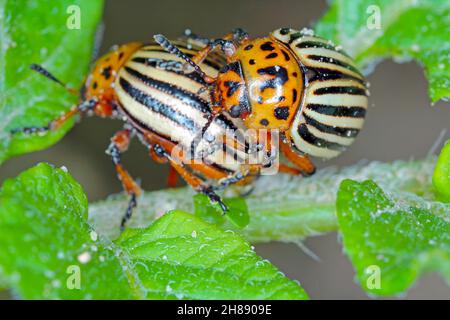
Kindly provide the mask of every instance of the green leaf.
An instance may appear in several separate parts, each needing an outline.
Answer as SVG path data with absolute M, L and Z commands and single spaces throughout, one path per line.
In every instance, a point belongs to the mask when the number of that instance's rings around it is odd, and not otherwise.
M 205 222 L 190 214 L 179 211 L 174 211 L 166 214 L 155 222 L 151 227 L 137 232 L 133 231 L 131 235 L 125 233 L 116 243 L 122 247 L 135 265 L 135 269 L 142 282 L 141 285 L 152 290 L 147 291 L 147 298 L 157 299 L 164 298 L 207 299 L 306 299 L 307 295 L 297 283 L 288 279 L 266 260 L 263 260 L 255 254 L 250 245 L 240 236 L 231 231 L 224 231 L 213 225 Z
M 342 45 L 345 50 L 353 56 L 363 69 L 369 70 L 373 68 L 373 64 L 377 62 L 382 58 L 392 58 L 403 61 L 409 59 L 414 59 L 424 66 L 429 83 L 429 94 L 433 102 L 443 99 L 447 100 L 450 96 L 450 2 L 437 0 L 401 0 L 397 1 L 385 0 L 357 0 L 353 1 L 337 0 L 331 4 L 330 9 L 319 21 L 315 29 L 319 35 L 332 40 L 336 43 Z M 376 16 L 379 11 L 381 29 L 374 28 Z
M 5 181 L 0 193 L 0 277 L 6 279 L 8 284 L 22 297 L 28 299 L 84 299 L 88 298 L 105 299 L 130 298 L 134 296 L 123 271 L 121 262 L 116 255 L 116 250 L 110 243 L 98 236 L 86 221 L 87 213 L 87 199 L 81 187 L 68 173 L 61 169 L 56 169 L 46 164 L 40 164 L 20 174 L 17 178 Z M 73 284 L 78 274 L 80 281 L 80 290 Z M 111 279 L 114 279 L 114 290 L 111 290 Z
M 245 199 L 236 197 L 230 198 L 224 198 L 223 201 L 227 206 L 229 211 L 224 216 L 223 212 L 218 203 L 212 203 L 206 195 L 200 194 L 196 194 L 194 197 L 194 214 L 206 221 L 220 225 L 224 223 L 226 218 L 236 227 L 241 229 L 247 226 L 249 222 L 248 208 Z
M 40 164 L 24 172 L 14 179 L 6 180 L 0 192 L 0 278 L 3 284 L 15 290 L 21 297 L 29 299 L 134 299 L 157 298 L 226 299 L 304 299 L 308 296 L 297 283 L 288 279 L 267 261 L 258 257 L 247 242 L 240 236 L 231 231 L 224 231 L 189 214 L 181 212 L 173 212 L 165 215 L 146 229 L 127 229 L 115 244 L 107 240 L 87 223 L 87 199 L 80 185 L 63 169 L 56 169 L 47 164 Z M 78 290 L 75 278 L 79 280 L 80 286 Z
M 91 57 L 96 27 L 102 15 L 103 0 L 72 0 L 46 1 L 2 0 L 0 4 L 0 117 L 0 163 L 10 157 L 48 147 L 60 139 L 74 124 L 70 121 L 57 131 L 40 136 L 36 135 L 10 134 L 11 130 L 25 127 L 46 125 L 77 102 L 77 98 L 56 84 L 28 68 L 31 63 L 41 64 L 70 86 L 77 89 L 81 87 L 82 80 L 86 75 Z M 80 29 L 68 29 L 68 20 L 74 13 L 73 8 L 80 10 Z
M 394 201 L 387 195 L 373 181 L 367 181 L 360 183 L 350 180 L 344 180 L 338 192 L 337 205 L 338 221 L 343 240 L 344 250 L 349 257 L 357 273 L 357 277 L 362 287 L 368 292 L 375 295 L 389 295 L 398 294 L 408 289 L 423 272 L 430 271 L 439 271 L 450 284 L 450 205 L 437 202 L 425 202 L 413 196 Z
M 445 145 L 442 150 L 438 158 L 434 172 L 433 177 L 433 183 L 442 201 L 450 202 L 450 139 Z

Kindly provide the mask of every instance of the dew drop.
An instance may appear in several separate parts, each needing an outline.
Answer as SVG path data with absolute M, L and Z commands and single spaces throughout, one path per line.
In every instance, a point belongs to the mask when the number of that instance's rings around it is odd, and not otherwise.
M 88 252 L 84 252 L 80 254 L 77 258 L 80 263 L 84 264 L 88 263 L 91 259 L 91 254 Z

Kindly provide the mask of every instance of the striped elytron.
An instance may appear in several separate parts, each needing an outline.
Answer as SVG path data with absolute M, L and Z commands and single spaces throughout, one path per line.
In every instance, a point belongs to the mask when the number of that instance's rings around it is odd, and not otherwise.
M 264 153 L 246 137 L 241 123 L 224 114 L 214 118 L 212 122 L 206 125 L 212 114 L 210 95 L 205 87 L 206 83 L 197 73 L 183 71 L 184 61 L 175 55 L 168 53 L 158 44 L 130 43 L 119 47 L 97 60 L 81 91 L 81 102 L 45 127 L 32 127 L 15 130 L 26 134 L 39 133 L 57 129 L 67 120 L 78 114 L 94 114 L 99 116 L 122 119 L 125 123 L 124 129 L 116 133 L 112 139 L 107 151 L 111 157 L 124 189 L 131 197 L 130 202 L 121 224 L 122 229 L 131 216 L 140 188 L 123 166 L 121 162 L 120 154 L 127 150 L 131 137 L 137 136 L 143 144 L 147 146 L 151 156 L 157 163 L 167 163 L 171 165 L 172 183 L 176 183 L 176 172 L 196 190 L 205 194 L 214 202 L 218 202 L 224 211 L 228 210 L 214 190 L 235 183 L 245 184 L 252 180 L 258 170 L 247 163 L 263 163 Z M 212 54 L 201 63 L 201 67 L 209 77 L 216 77 L 219 69 L 227 63 L 223 56 Z M 194 36 L 175 42 L 187 56 L 194 56 L 205 44 Z M 61 85 L 66 86 L 50 73 L 38 65 L 32 65 L 32 68 Z M 226 135 L 227 131 L 235 133 L 231 137 Z M 231 158 L 236 161 L 225 161 Z
M 281 150 L 289 160 L 298 166 L 305 173 L 312 173 L 314 168 L 307 155 L 323 158 L 331 158 L 336 156 L 352 143 L 362 127 L 368 104 L 368 93 L 363 75 L 358 70 L 353 60 L 343 51 L 328 41 L 312 35 L 310 31 L 301 32 L 286 27 L 274 31 L 267 37 L 252 39 L 245 35 L 236 40 L 227 35 L 221 39 L 217 39 L 191 59 L 191 64 L 200 63 L 216 46 L 220 46 L 227 59 L 227 64 L 215 79 L 204 78 L 211 83 L 214 98 L 213 105 L 218 115 L 223 109 L 234 118 L 242 118 L 247 128 L 262 129 L 260 128 L 279 129 L 282 134 L 280 144 Z

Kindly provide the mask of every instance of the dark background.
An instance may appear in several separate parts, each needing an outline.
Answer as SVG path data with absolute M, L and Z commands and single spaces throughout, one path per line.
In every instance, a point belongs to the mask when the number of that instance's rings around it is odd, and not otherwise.
M 187 27 L 196 33 L 209 37 L 217 37 L 236 27 L 244 27 L 253 37 L 265 35 L 277 28 L 287 26 L 299 29 L 310 25 L 324 13 L 327 7 L 326 1 L 272 0 L 240 0 L 210 1 L 156 0 L 149 1 L 129 0 L 125 1 L 109 0 L 106 4 L 104 16 L 105 31 L 99 52 L 104 53 L 113 45 L 137 40 L 144 41 L 161 32 L 170 38 L 177 38 Z M 421 158 L 425 156 L 442 131 L 449 128 L 450 110 L 448 103 L 439 102 L 431 108 L 427 93 L 427 85 L 422 68 L 415 62 L 400 64 L 387 60 L 377 66 L 373 74 L 369 76 L 371 94 L 369 111 L 364 129 L 353 146 L 339 158 L 326 162 L 316 161 L 319 167 L 331 165 L 350 165 L 362 159 L 389 161 L 400 159 Z M 117 122 L 91 117 L 81 122 L 61 141 L 49 149 L 9 160 L 0 169 L 0 182 L 43 160 L 59 166 L 64 164 L 85 189 L 91 202 L 121 191 L 121 185 L 117 180 L 110 159 L 104 153 L 110 138 L 122 125 Z M 312 298 L 341 299 L 368 298 L 354 281 L 354 270 L 342 251 L 336 233 L 308 239 L 305 244 L 321 258 L 318 262 L 307 256 L 297 245 L 277 243 L 258 245 L 256 249 L 261 256 L 268 259 L 290 278 L 299 280 Z M 124 156 L 125 165 L 135 177 L 141 177 L 144 190 L 156 190 L 164 187 L 168 167 L 153 163 L 147 156 L 143 147 L 136 141 Z M 409 292 L 405 298 L 450 298 L 450 290 L 439 276 L 431 274 L 422 278 Z M 450 138 L 448 131 L 444 136 Z

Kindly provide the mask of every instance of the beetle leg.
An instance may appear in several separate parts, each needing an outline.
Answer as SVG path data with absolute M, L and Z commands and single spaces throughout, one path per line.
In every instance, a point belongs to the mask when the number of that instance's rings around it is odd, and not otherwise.
M 205 181 L 198 177 L 188 170 L 180 158 L 176 157 L 176 155 L 173 156 L 169 154 L 159 145 L 155 144 L 153 147 L 156 153 L 162 155 L 167 158 L 173 169 L 177 171 L 180 176 L 195 190 L 204 194 L 214 203 L 217 202 L 220 206 L 224 214 L 229 210 L 222 200 L 220 196 L 215 193 L 213 187 L 204 182 Z
M 284 156 L 296 166 L 302 175 L 309 176 L 315 173 L 316 169 L 314 165 L 308 156 L 303 156 L 294 151 L 291 146 L 284 142 L 280 140 L 280 149 Z M 289 168 L 289 170 L 296 169 L 285 166 L 281 168 L 280 164 L 280 171 Z M 283 171 L 286 172 L 288 171 Z
M 206 194 L 212 202 L 218 202 L 225 214 L 227 208 L 218 195 L 214 193 L 213 188 L 205 182 L 205 180 L 193 174 L 191 170 L 198 172 L 213 180 L 217 180 L 225 177 L 225 174 L 215 168 L 204 163 L 194 163 L 196 162 L 189 163 L 187 167 L 184 153 L 182 152 L 175 152 L 174 148 L 176 147 L 172 142 L 167 140 L 167 139 L 147 131 L 143 139 L 144 144 L 148 144 L 151 153 L 161 158 L 165 158 L 173 168 L 185 181 L 197 191 Z
M 116 170 L 118 177 L 122 184 L 124 189 L 130 196 L 130 200 L 126 211 L 121 221 L 120 227 L 123 232 L 126 224 L 131 217 L 133 209 L 137 206 L 136 197 L 140 195 L 141 190 L 137 183 L 133 179 L 129 173 L 125 170 L 121 162 L 120 154 L 127 150 L 131 139 L 131 129 L 125 129 L 116 133 L 111 140 L 111 142 L 106 152 L 106 153 L 110 155 Z
M 296 168 L 294 168 L 285 164 L 279 164 L 279 172 L 288 174 L 293 175 L 298 175 L 302 174 L 302 171 Z
M 255 175 L 259 174 L 261 167 L 261 165 L 241 165 L 241 166 L 240 170 L 227 177 L 220 180 L 219 183 L 221 188 L 227 187 L 229 185 L 234 184 L 238 184 L 238 183 L 243 181 L 253 175 Z
M 175 188 L 177 184 L 178 180 L 178 174 L 176 170 L 171 166 L 169 166 L 169 173 L 167 179 L 167 186 L 170 188 Z
M 176 170 L 174 170 L 172 166 L 169 166 L 169 173 L 167 177 L 167 186 L 170 188 L 175 188 L 178 181 L 178 176 Z M 162 156 L 156 152 L 154 148 L 149 144 L 147 146 L 149 150 L 149 153 L 154 162 L 161 164 L 164 164 L 168 162 L 168 159 L 164 156 Z
M 76 115 L 93 109 L 96 105 L 97 101 L 93 99 L 87 100 L 73 107 L 69 110 L 65 112 L 57 118 L 55 119 L 45 126 L 39 127 L 25 127 L 11 130 L 11 134 L 16 134 L 20 133 L 29 134 L 44 134 L 49 131 L 54 131 L 58 130 L 61 126 Z

